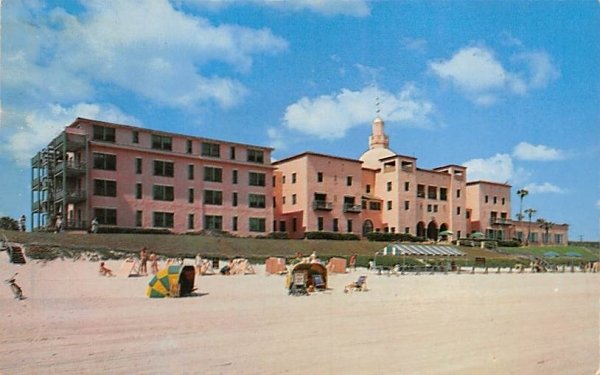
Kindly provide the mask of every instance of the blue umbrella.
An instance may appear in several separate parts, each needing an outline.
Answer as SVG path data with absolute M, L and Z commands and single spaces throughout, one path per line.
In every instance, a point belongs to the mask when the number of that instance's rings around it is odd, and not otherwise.
M 557 254 L 559 253 L 553 251 L 549 251 L 549 252 L 544 253 L 544 257 L 549 258 L 554 258 L 559 256 L 561 254 Z
M 570 252 L 566 252 L 564 255 L 568 257 L 576 257 L 578 258 L 583 256 L 581 254 L 577 252 L 572 251 Z

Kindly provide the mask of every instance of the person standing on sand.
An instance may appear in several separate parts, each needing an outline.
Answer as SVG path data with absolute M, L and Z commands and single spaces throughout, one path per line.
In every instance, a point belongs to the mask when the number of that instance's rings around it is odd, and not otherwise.
M 349 262 L 349 268 L 351 271 L 355 271 L 356 269 L 357 254 L 354 254 L 350 257 Z
M 157 257 L 155 253 L 151 253 L 149 257 L 149 258 L 151 265 L 151 270 L 152 274 L 157 274 L 158 272 L 158 261 Z
M 147 266 L 148 256 L 146 247 L 143 247 L 140 252 L 140 267 L 139 271 L 141 275 L 142 274 L 146 275 L 147 273 Z

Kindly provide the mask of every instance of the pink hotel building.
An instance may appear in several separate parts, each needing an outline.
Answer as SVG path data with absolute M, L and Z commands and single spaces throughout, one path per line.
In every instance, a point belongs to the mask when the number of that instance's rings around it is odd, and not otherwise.
M 441 231 L 451 230 L 457 239 L 475 231 L 484 232 L 488 238 L 505 239 L 530 235 L 531 242 L 566 244 L 568 227 L 565 223 L 541 230 L 538 225 L 511 221 L 511 185 L 480 181 L 467 182 L 467 168 L 456 165 L 448 165 L 430 170 L 417 168 L 415 157 L 396 154 L 389 149 L 389 140 L 384 131 L 384 122 L 378 117 L 373 121 L 368 150 L 357 160 L 310 152 L 303 153 L 271 163 L 272 148 L 228 142 L 78 118 L 32 159 L 32 229 L 37 230 L 54 226 L 56 216 L 60 216 L 66 229 L 87 229 L 94 217 L 104 226 L 132 228 L 166 228 L 175 233 L 197 232 L 203 230 L 221 230 L 240 236 L 264 236 L 271 232 L 287 232 L 290 238 L 303 238 L 306 232 L 319 231 L 354 233 L 361 236 L 373 231 L 404 233 L 435 239 Z

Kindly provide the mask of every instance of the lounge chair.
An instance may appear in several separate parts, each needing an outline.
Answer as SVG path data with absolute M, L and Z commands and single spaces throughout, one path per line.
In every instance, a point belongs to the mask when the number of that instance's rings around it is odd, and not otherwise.
M 357 280 L 357 281 L 346 285 L 344 289 L 344 293 L 346 293 L 354 291 L 368 291 L 366 281 L 367 276 L 363 275 L 361 275 Z
M 291 285 L 289 289 L 289 295 L 308 295 L 307 284 L 307 274 L 304 272 L 297 272 L 292 275 L 292 281 Z
M 315 290 L 316 289 L 323 290 L 327 287 L 325 287 L 325 283 L 322 276 L 318 274 L 316 274 L 312 276 Z

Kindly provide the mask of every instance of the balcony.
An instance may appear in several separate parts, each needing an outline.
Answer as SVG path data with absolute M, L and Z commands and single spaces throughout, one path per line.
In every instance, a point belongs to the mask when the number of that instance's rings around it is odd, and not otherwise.
M 75 203 L 83 201 L 87 200 L 86 199 L 86 191 L 84 190 L 61 190 L 56 192 L 55 197 L 56 201 L 64 199 L 67 203 Z
M 490 224 L 493 225 L 512 225 L 512 220 L 507 218 L 490 217 Z
M 314 200 L 312 205 L 314 210 L 321 210 L 330 211 L 333 209 L 333 205 L 332 202 L 322 201 L 318 200 Z
M 362 210 L 362 206 L 351 203 L 345 203 L 343 209 L 344 212 L 351 213 L 360 213 Z
M 66 173 L 69 174 L 82 174 L 86 172 L 87 168 L 87 164 L 84 162 L 78 162 L 71 160 L 67 160 L 69 161 L 58 163 L 55 171 L 58 175 L 58 173 L 62 172 L 66 169 Z

